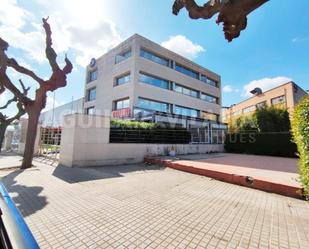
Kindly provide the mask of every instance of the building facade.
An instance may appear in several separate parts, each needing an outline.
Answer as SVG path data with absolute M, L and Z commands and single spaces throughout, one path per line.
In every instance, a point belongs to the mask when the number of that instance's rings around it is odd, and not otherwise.
M 264 92 L 259 92 L 255 93 L 253 97 L 239 103 L 226 108 L 222 108 L 222 121 L 227 122 L 242 115 L 248 115 L 253 113 L 256 109 L 261 108 L 267 106 L 274 106 L 282 108 L 286 108 L 289 112 L 291 114 L 296 104 L 307 94 L 306 91 L 301 88 L 293 82 L 289 82 Z
M 60 106 L 58 106 L 45 112 L 41 113 L 39 121 L 40 121 L 40 125 L 43 127 L 61 127 L 63 123 L 63 119 L 65 115 L 79 113 L 83 113 L 84 107 L 83 109 L 84 102 L 84 98 L 80 98 L 76 100 L 75 100 Z
M 141 36 L 136 34 L 125 41 L 98 59 L 93 59 L 87 67 L 86 75 L 84 113 L 109 116 L 113 118 L 120 118 L 140 120 L 150 120 L 154 122 L 165 123 L 188 128 L 207 128 L 206 135 L 210 136 L 210 130 L 222 130 L 226 128 L 221 124 L 221 79 L 219 75 L 206 69 L 183 57 Z

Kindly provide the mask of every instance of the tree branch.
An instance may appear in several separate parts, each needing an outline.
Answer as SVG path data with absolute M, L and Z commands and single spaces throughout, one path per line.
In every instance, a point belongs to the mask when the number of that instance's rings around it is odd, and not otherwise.
M 43 27 L 45 31 L 46 35 L 46 48 L 45 53 L 53 72 L 60 70 L 56 60 L 57 59 L 57 55 L 55 51 L 52 47 L 52 41 L 51 34 L 52 34 L 50 26 L 48 22 L 47 22 L 49 17 L 42 19 L 43 23 Z
M 22 66 L 20 66 L 14 58 L 8 58 L 7 61 L 7 66 L 12 68 L 16 71 L 22 74 L 26 75 L 30 77 L 40 84 L 40 85 L 44 84 L 44 80 L 39 77 L 32 71 Z
M 15 95 L 12 99 L 8 100 L 6 104 L 4 106 L 0 107 L 0 110 L 4 110 L 5 109 L 12 103 L 17 101 L 17 99 Z
M 50 26 L 48 22 L 48 18 L 49 17 L 41 19 L 43 20 L 43 25 L 46 35 L 46 56 L 52 69 L 52 74 L 49 80 L 46 81 L 44 87 L 47 91 L 53 91 L 61 87 L 65 87 L 67 83 L 66 76 L 68 74 L 72 72 L 73 66 L 69 59 L 65 55 L 65 65 L 63 69 L 61 70 L 56 60 L 57 59 L 57 55 L 55 51 L 52 47 L 52 40 L 51 36 L 52 34 Z
M 241 31 L 247 27 L 247 17 L 250 13 L 264 4 L 270 0 L 210 0 L 202 6 L 196 4 L 195 0 L 175 0 L 173 7 L 173 12 L 176 16 L 181 9 L 185 7 L 189 14 L 190 18 L 195 19 L 201 18 L 205 19 L 209 19 L 217 13 L 219 13 L 217 20 L 218 24 L 222 22 L 223 24 L 223 29 L 226 39 L 230 42 L 235 38 L 239 37 Z

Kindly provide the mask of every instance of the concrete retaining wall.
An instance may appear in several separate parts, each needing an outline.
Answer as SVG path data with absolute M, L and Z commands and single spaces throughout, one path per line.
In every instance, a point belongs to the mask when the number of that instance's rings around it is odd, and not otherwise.
M 126 164 L 143 162 L 145 156 L 156 156 L 167 155 L 169 149 L 174 146 L 177 154 L 192 154 L 212 152 L 223 152 L 223 145 L 212 144 L 179 144 L 173 145 L 159 144 L 123 144 L 109 143 L 109 139 L 110 117 L 94 116 L 79 114 L 72 114 L 74 115 L 69 115 L 64 118 L 64 125 L 62 133 L 60 156 L 60 164 L 71 167 L 97 166 Z

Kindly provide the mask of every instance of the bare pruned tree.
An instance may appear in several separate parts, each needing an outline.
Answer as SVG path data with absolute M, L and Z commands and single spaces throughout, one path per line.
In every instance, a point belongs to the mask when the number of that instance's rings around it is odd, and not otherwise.
M 57 62 L 57 55 L 55 51 L 52 47 L 52 34 L 50 26 L 48 22 L 48 18 L 42 18 L 43 25 L 46 35 L 46 45 L 45 54 L 51 68 L 52 73 L 49 79 L 45 80 L 41 78 L 34 72 L 18 64 L 18 62 L 13 58 L 11 58 L 6 54 L 9 44 L 0 37 L 0 80 L 5 88 L 12 92 L 21 104 L 22 103 L 28 116 L 28 124 L 23 162 L 20 168 L 25 169 L 31 167 L 34 151 L 35 141 L 37 133 L 37 128 L 41 111 L 46 107 L 47 91 L 54 91 L 59 88 L 67 86 L 67 75 L 72 72 L 73 66 L 69 59 L 65 56 L 65 66 L 61 69 Z M 37 82 L 39 86 L 35 93 L 34 100 L 27 96 L 15 86 L 8 76 L 7 71 L 9 67 L 17 72 L 27 76 Z
M 204 19 L 209 19 L 218 13 L 217 23 L 223 23 L 223 29 L 226 39 L 230 42 L 235 38 L 239 37 L 241 31 L 247 27 L 247 17 L 250 13 L 264 4 L 270 0 L 210 0 L 202 6 L 200 6 L 193 0 L 175 0 L 173 7 L 173 12 L 176 16 L 182 8 L 186 8 L 189 14 L 190 18 L 195 19 L 201 18 Z
M 16 120 L 18 120 L 25 114 L 25 110 L 23 104 L 20 102 L 18 100 L 16 96 L 14 96 L 6 102 L 6 104 L 0 107 L 0 153 L 3 143 L 5 134 L 7 127 L 11 124 Z M 8 116 L 4 114 L 3 114 L 2 110 L 4 110 L 8 108 L 12 103 L 16 103 L 17 110 L 16 114 L 12 116 Z M 23 95 L 27 96 L 28 92 L 30 88 L 26 88 L 23 83 L 22 80 L 19 80 L 22 90 Z M 0 89 L 1 87 L 2 86 L 4 88 L 0 83 Z M 0 95 L 3 94 L 4 91 L 0 94 Z

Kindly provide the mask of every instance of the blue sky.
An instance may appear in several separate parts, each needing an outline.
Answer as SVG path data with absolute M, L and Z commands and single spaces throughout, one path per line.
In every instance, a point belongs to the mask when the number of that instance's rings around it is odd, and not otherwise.
M 142 0 L 90 0 L 86 1 L 78 0 L 20 0 L 0 0 L 0 35 L 11 44 L 9 54 L 16 57 L 21 63 L 30 67 L 43 77 L 49 77 L 50 71 L 47 62 L 44 58 L 44 35 L 41 24 L 41 17 L 50 16 L 50 23 L 53 31 L 54 47 L 59 53 L 59 63 L 63 63 L 64 53 L 67 53 L 74 64 L 74 70 L 68 78 L 68 87 L 56 90 L 56 105 L 62 104 L 83 96 L 85 72 L 84 66 L 88 63 L 93 56 L 101 55 L 123 40 L 137 33 L 178 52 L 222 76 L 223 96 L 223 105 L 227 106 L 249 97 L 248 91 L 255 86 L 259 86 L 266 90 L 291 79 L 305 89 L 309 89 L 309 17 L 308 13 L 309 5 L 309 0 L 271 0 L 249 16 L 248 26 L 239 38 L 230 43 L 225 40 L 222 30 L 222 25 L 218 26 L 215 22 L 215 17 L 210 20 L 191 20 L 184 9 L 178 16 L 172 15 L 171 8 L 174 0 L 158 0 L 154 1 Z M 32 95 L 37 85 L 29 79 L 23 78 L 25 83 L 31 86 Z M 16 83 L 20 76 L 11 71 L 11 77 Z M 9 94 L 0 96 L 0 104 L 9 98 Z M 48 109 L 52 106 L 52 94 L 48 94 Z M 201 4 L 205 2 L 198 0 Z

